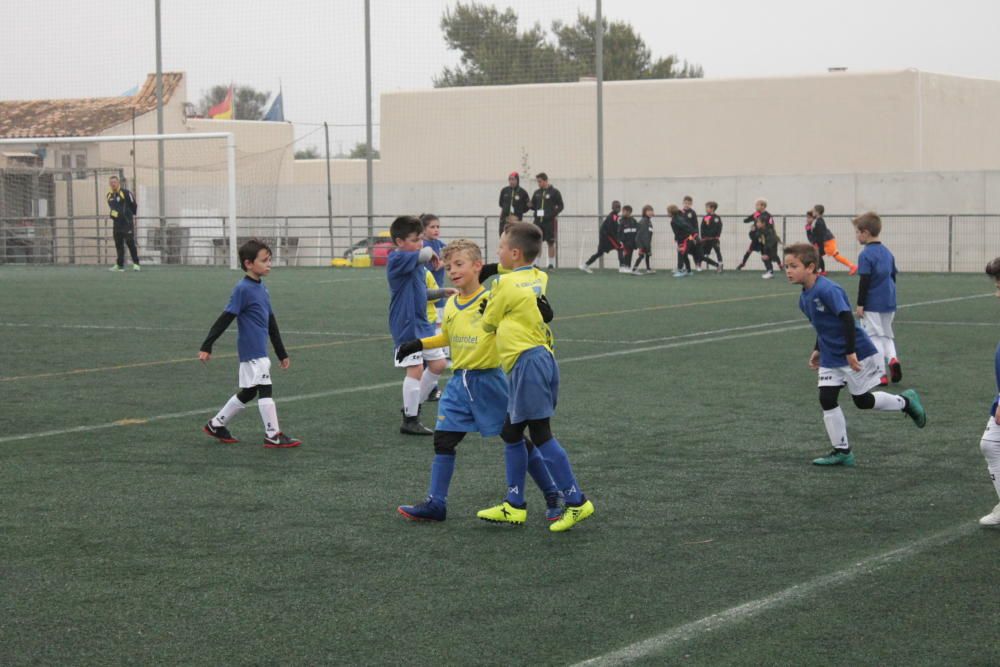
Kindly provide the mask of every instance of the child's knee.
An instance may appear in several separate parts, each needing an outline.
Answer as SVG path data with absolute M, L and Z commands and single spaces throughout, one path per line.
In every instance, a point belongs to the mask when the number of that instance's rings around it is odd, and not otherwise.
M 430 372 L 437 374 L 441 374 L 445 370 L 447 366 L 447 359 L 436 359 L 438 360 L 427 361 L 427 367 Z
M 875 404 L 875 396 L 870 392 L 866 392 L 865 394 L 857 395 L 852 395 L 853 402 L 857 408 L 866 410 L 874 408 Z
M 988 461 L 990 465 L 1000 464 L 1000 440 L 994 439 L 996 434 L 991 434 L 989 429 L 984 432 L 980 442 L 980 448 L 981 452 Z M 994 435 L 994 437 L 989 436 Z
M 241 389 L 236 396 L 239 401 L 246 404 L 253 400 L 257 396 L 258 390 L 258 386 L 253 386 L 255 387 L 243 388 Z
M 405 369 L 406 376 L 410 378 L 419 380 L 421 378 L 423 371 L 423 367 L 420 365 L 413 365 L 415 366 L 410 366 Z
M 537 420 L 532 420 L 528 422 L 528 429 L 532 440 L 539 445 L 543 445 L 553 438 L 551 430 L 549 418 Z
M 824 411 L 832 410 L 838 407 L 839 403 L 838 404 L 839 387 L 824 386 L 819 388 L 819 401 L 821 406 Z

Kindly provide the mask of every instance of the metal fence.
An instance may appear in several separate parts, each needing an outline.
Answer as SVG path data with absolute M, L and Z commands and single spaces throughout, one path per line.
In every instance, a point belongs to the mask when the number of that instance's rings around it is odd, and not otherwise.
M 980 272 L 988 261 L 1000 254 L 1000 215 L 884 215 L 881 239 L 894 254 L 901 270 L 927 272 Z M 272 247 L 276 265 L 306 267 L 329 266 L 332 259 L 366 253 L 378 261 L 392 245 L 387 230 L 395 216 L 313 216 L 239 217 L 236 244 L 250 237 L 264 238 Z M 104 216 L 0 218 L 0 264 L 88 265 L 113 263 L 116 257 L 111 220 Z M 230 240 L 225 216 L 169 218 L 161 229 L 159 218 L 137 217 L 136 240 L 143 263 L 197 266 L 227 266 Z M 556 265 L 564 268 L 577 266 L 596 250 L 601 216 L 563 216 L 559 219 Z M 467 238 L 480 244 L 486 257 L 495 256 L 500 222 L 496 215 L 441 216 L 442 239 Z M 749 225 L 743 224 L 743 216 L 723 216 L 722 251 L 727 268 L 735 268 L 749 245 Z M 653 265 L 659 269 L 673 268 L 677 254 L 667 219 L 654 217 Z M 825 218 L 842 254 L 853 261 L 860 250 L 848 215 L 830 215 Z M 803 216 L 774 216 L 781 240 L 787 244 L 806 241 Z M 603 256 L 604 268 L 617 268 L 618 258 L 612 253 Z M 829 271 L 848 270 L 830 259 L 826 263 Z M 748 269 L 761 266 L 759 259 L 751 258 Z M 547 261 L 545 248 L 541 261 Z

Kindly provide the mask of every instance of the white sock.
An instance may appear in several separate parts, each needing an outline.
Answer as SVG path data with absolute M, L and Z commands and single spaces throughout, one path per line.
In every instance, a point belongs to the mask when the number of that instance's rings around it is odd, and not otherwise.
M 981 451 L 985 458 L 992 481 L 999 499 L 1000 497 L 1000 440 L 996 440 L 997 435 L 996 431 L 997 427 L 995 424 L 991 424 L 983 434 L 980 445 Z
M 879 358 L 886 359 L 886 355 L 884 345 L 883 343 L 884 337 L 875 335 L 871 335 L 870 339 L 876 348 Z
M 849 445 L 847 436 L 846 421 L 844 414 L 840 406 L 830 410 L 824 410 L 823 413 L 824 424 L 831 443 L 834 449 L 849 449 Z
M 873 409 L 877 411 L 902 411 L 906 404 L 905 399 L 901 396 L 884 392 L 872 392 L 875 402 Z
M 886 355 L 890 360 L 896 358 L 897 358 L 897 353 L 895 343 L 893 338 L 889 337 L 883 337 L 883 347 Z
M 432 373 L 429 368 L 425 368 L 420 380 L 420 402 L 426 401 L 430 394 L 437 386 L 440 374 Z
M 417 416 L 419 408 L 421 395 L 421 380 L 407 376 L 403 380 L 403 401 L 404 415 L 408 417 Z
M 246 406 L 234 394 L 227 402 L 215 417 L 212 418 L 211 423 L 213 427 L 219 427 L 224 426 L 243 410 Z
M 258 406 L 264 426 L 267 437 L 274 437 L 280 430 L 274 400 L 271 398 L 260 398 L 258 401 Z

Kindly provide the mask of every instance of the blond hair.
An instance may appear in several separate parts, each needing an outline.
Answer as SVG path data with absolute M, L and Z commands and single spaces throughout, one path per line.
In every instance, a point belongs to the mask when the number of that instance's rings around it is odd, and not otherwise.
M 467 258 L 472 262 L 483 261 L 482 253 L 480 247 L 473 241 L 466 239 L 457 239 L 448 243 L 442 250 L 442 259 L 446 261 L 455 254 L 464 253 Z

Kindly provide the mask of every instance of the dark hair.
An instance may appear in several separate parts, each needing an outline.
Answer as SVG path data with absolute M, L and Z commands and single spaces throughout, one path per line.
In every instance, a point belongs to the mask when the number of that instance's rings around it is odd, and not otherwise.
M 785 247 L 784 252 L 784 256 L 792 256 L 801 261 L 804 266 L 808 266 L 812 264 L 815 272 L 819 262 L 818 254 L 816 249 L 812 244 L 806 243 L 797 243 Z
M 621 202 L 618 200 L 613 200 L 612 203 L 612 208 L 614 208 L 616 204 L 617 205 L 620 207 L 621 206 Z
M 705 204 L 706 208 L 710 208 L 713 212 L 717 210 L 718 206 L 717 202 L 713 201 L 706 201 Z
M 545 172 L 541 172 L 536 175 L 536 179 L 540 179 L 548 181 L 549 180 L 547 175 Z
M 542 233 L 540 228 L 532 223 L 519 222 L 506 225 L 504 233 L 509 246 L 521 250 L 524 260 L 530 263 L 534 261 L 540 253 L 542 242 Z
M 432 221 L 439 221 L 439 218 L 435 215 L 431 213 L 424 213 L 419 216 L 419 218 L 422 224 L 422 228 L 425 230 Z
M 815 215 L 814 211 L 810 209 L 811 210 L 806 211 L 806 217 L 815 217 Z
M 820 216 L 822 216 L 825 212 L 825 207 L 821 204 L 816 204 L 814 207 L 814 211 Z
M 693 197 L 689 195 L 685 195 L 682 201 L 689 201 L 693 203 Z
M 622 212 L 626 211 L 631 212 L 633 211 L 633 207 L 627 204 L 622 207 Z
M 990 261 L 986 266 L 985 271 L 987 275 L 989 275 L 995 279 L 1000 279 L 1000 256 Z
M 419 218 L 412 216 L 400 216 L 395 219 L 390 227 L 390 236 L 394 241 L 398 239 L 404 240 L 414 233 L 420 234 L 423 230 L 423 224 Z
M 860 231 L 867 231 L 871 236 L 876 238 L 880 235 L 882 224 L 880 217 L 875 212 L 868 212 L 852 220 L 853 226 Z
M 645 216 L 648 209 L 652 214 L 654 211 L 653 206 L 649 204 L 647 204 L 643 206 L 642 211 L 642 215 Z
M 251 238 L 239 247 L 238 254 L 240 261 L 240 265 L 243 270 L 247 270 L 245 264 L 248 261 L 253 263 L 261 250 L 266 250 L 270 256 L 272 250 L 263 240 L 256 238 Z

